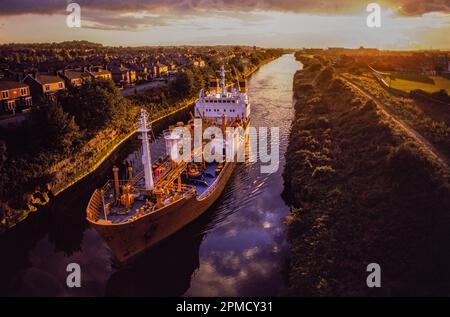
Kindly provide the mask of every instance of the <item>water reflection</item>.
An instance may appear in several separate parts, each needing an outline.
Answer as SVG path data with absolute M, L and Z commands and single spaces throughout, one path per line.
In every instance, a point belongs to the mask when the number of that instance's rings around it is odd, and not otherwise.
M 280 170 L 272 175 L 261 174 L 259 163 L 239 165 L 221 197 L 206 214 L 169 240 L 144 255 L 131 265 L 118 268 L 108 248 L 94 230 L 88 226 L 85 220 L 85 207 L 94 188 L 102 185 L 110 175 L 112 165 L 125 160 L 128 154 L 133 152 L 140 143 L 128 142 L 93 174 L 74 187 L 56 198 L 53 202 L 0 238 L 0 295 L 35 296 L 211 296 L 279 295 L 283 293 L 285 283 L 283 270 L 287 253 L 284 218 L 290 211 L 280 196 L 283 186 L 281 174 L 284 166 L 284 158 L 291 121 L 293 116 L 292 97 L 292 80 L 294 72 L 300 67 L 291 54 L 262 67 L 250 80 L 249 88 L 252 105 L 252 126 L 280 126 Z M 82 289 L 68 289 L 65 284 L 67 275 L 66 265 L 73 262 L 80 264 L 82 271 Z M 156 156 L 163 152 L 163 144 L 160 140 L 152 144 L 152 153 Z M 172 120 L 185 119 L 187 112 Z M 165 122 L 155 129 L 161 129 L 169 123 Z
M 301 67 L 292 56 L 285 56 L 262 68 L 250 79 L 249 88 L 252 105 L 252 125 L 256 127 L 267 127 L 278 126 L 280 130 L 280 169 L 274 174 L 260 174 L 260 163 L 239 165 L 215 210 L 215 218 L 200 248 L 200 266 L 191 279 L 191 288 L 186 292 L 185 296 L 266 296 L 284 294 L 284 271 L 287 251 L 284 220 L 290 209 L 282 199 L 283 183 L 281 176 L 285 162 L 284 155 L 287 145 L 290 127 L 293 116 L 292 95 L 292 79 L 295 71 Z
M 190 286 L 190 280 L 193 273 L 199 266 L 199 248 L 205 234 L 199 234 L 211 218 L 211 212 L 205 217 L 203 217 L 186 228 L 176 235 L 142 255 L 134 262 L 129 266 L 121 268 L 116 272 L 112 274 L 107 283 L 106 288 L 106 296 L 150 296 L 154 297 L 169 296 L 180 296 L 184 294 Z

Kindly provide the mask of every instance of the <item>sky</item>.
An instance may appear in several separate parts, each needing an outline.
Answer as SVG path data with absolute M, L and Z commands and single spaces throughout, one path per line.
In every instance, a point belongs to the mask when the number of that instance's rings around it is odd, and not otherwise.
M 322 0 L 110 0 L 0 0 L 0 43 L 18 43 L 57 42 L 73 40 L 85 40 L 115 46 L 172 45 L 216 45 L 220 44 L 243 45 L 255 45 L 263 47 L 327 47 L 334 46 L 357 47 L 376 47 L 382 49 L 450 49 L 450 0 L 382 0 L 375 2 L 381 6 L 381 27 L 371 28 L 367 26 L 367 5 L 373 1 L 349 0 L 330 1 Z M 76 2 L 81 8 L 81 28 L 69 28 L 65 20 L 70 13 L 65 10 L 70 2 Z

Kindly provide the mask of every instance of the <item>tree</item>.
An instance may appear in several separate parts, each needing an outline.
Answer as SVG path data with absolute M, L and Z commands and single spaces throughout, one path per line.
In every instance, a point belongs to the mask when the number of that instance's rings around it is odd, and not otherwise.
M 184 98 L 192 96 L 194 94 L 195 86 L 194 74 L 193 73 L 190 69 L 186 69 L 182 72 L 179 72 L 176 77 L 176 78 L 173 82 L 172 88 L 177 96 Z
M 0 177 L 2 178 L 2 182 L 0 182 L 0 197 L 2 196 L 3 190 L 6 183 L 5 180 L 4 173 L 2 170 L 2 168 L 6 161 L 7 157 L 7 149 L 6 144 L 4 141 L 0 140 Z M 1 213 L 0 215 L 0 219 L 2 219 Z M 1 207 L 0 205 L 0 209 L 1 211 Z
M 3 165 L 6 161 L 7 157 L 7 150 L 6 143 L 2 140 L 0 140 L 0 171 Z
M 32 129 L 36 135 L 39 135 L 41 144 L 48 150 L 60 154 L 65 154 L 74 147 L 81 135 L 78 126 L 75 122 L 74 118 L 65 113 L 61 106 L 56 103 L 51 103 L 46 107 L 34 113 L 32 120 Z
M 194 89 L 193 93 L 196 94 L 202 89 L 205 87 L 205 78 L 207 77 L 206 73 L 203 72 L 201 68 L 194 68 L 192 70 L 194 77 L 194 85 L 193 89 Z
M 127 115 L 130 108 L 130 101 L 122 96 L 112 81 L 99 80 L 85 83 L 79 88 L 70 90 L 66 96 L 60 99 L 65 110 L 74 116 L 76 122 L 82 129 L 86 129 L 90 132 L 96 131 L 110 124 L 115 127 L 122 128 L 126 126 L 128 116 Z
M 245 71 L 245 67 L 242 59 L 243 58 L 235 56 L 237 57 L 233 57 L 229 62 L 230 66 L 234 67 L 236 69 L 241 73 L 243 73 Z

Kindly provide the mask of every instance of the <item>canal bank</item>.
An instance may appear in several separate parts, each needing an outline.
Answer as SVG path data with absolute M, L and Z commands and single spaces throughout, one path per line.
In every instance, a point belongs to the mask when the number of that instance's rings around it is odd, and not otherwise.
M 335 74 L 331 67 L 317 67 L 321 61 L 315 60 L 295 75 L 294 91 L 297 99 L 284 172 L 286 196 L 293 206 L 288 223 L 289 242 L 291 253 L 288 274 L 290 296 L 442 296 L 449 293 L 450 277 L 447 272 L 450 262 L 446 249 L 450 239 L 448 234 L 450 202 L 450 189 L 445 172 L 411 137 L 370 98 Z M 375 272 L 373 262 L 381 268 L 382 287 L 370 287 L 371 273 Z M 311 85 L 312 78 L 316 78 L 315 85 Z
M 283 270 L 287 254 L 284 220 L 290 209 L 280 197 L 283 187 L 281 175 L 283 163 L 277 173 L 267 175 L 261 174 L 259 163 L 245 164 L 237 168 L 223 195 L 203 217 L 172 238 L 142 256 L 138 261 L 127 267 L 118 267 L 108 248 L 94 230 L 88 226 L 85 220 L 85 208 L 93 189 L 102 185 L 111 174 L 111 167 L 121 162 L 138 147 L 139 142 L 132 137 L 115 151 L 92 173 L 56 197 L 51 203 L 9 232 L 0 238 L 0 252 L 9 257 L 0 264 L 0 294 L 32 295 L 37 291 L 39 295 L 90 296 L 124 296 L 131 295 L 150 296 L 253 295 L 274 295 L 282 293 L 284 288 Z M 249 80 L 249 91 L 252 104 L 252 124 L 257 127 L 280 126 L 280 158 L 283 162 L 292 116 L 292 76 L 300 66 L 291 55 L 286 55 L 261 67 Z M 70 263 L 79 263 L 82 269 L 82 289 L 69 289 L 65 286 L 66 266 Z M 152 152 L 156 156 L 165 150 L 160 137 L 152 145 Z

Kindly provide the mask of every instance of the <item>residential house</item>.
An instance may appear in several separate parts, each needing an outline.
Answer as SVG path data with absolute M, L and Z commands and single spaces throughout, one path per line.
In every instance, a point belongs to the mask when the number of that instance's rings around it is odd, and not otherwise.
M 168 73 L 169 69 L 167 65 L 162 64 L 158 62 L 153 66 L 153 77 L 163 77 L 168 75 Z
M 114 66 L 110 67 L 111 75 L 112 73 L 112 78 L 115 83 L 119 85 L 126 86 L 135 83 L 137 79 L 136 75 L 136 71 L 123 66 L 124 65 L 119 65 L 121 66 Z
M 83 83 L 84 82 L 90 79 L 90 75 L 84 72 L 80 69 L 68 69 L 70 70 L 65 70 L 58 73 L 60 77 L 64 79 L 67 88 L 68 87 L 70 86 L 75 87 L 80 87 Z
M 65 89 L 65 84 L 63 79 L 57 76 L 49 75 L 45 74 L 38 74 L 34 76 L 30 74 L 25 77 L 23 81 L 25 83 L 30 87 L 31 94 L 35 100 L 40 98 L 44 100 L 49 100 L 54 101 L 57 94 Z
M 192 62 L 192 63 L 194 67 L 198 67 L 202 68 L 206 66 L 206 64 L 204 60 L 202 59 L 194 59 Z
M 88 70 L 85 72 L 91 76 L 95 79 L 108 80 L 112 80 L 112 75 L 110 71 L 97 66 L 96 67 L 92 67 Z
M 141 65 L 136 65 L 132 66 L 132 70 L 135 71 L 136 75 L 136 79 L 139 81 L 144 81 L 149 79 L 149 69 L 143 64 Z
M 179 55 L 175 57 L 174 56 L 174 61 L 175 61 L 177 65 L 182 66 L 186 66 L 190 64 L 191 62 L 191 60 L 189 56 L 185 55 Z
M 21 82 L 1 80 L 0 83 L 0 112 L 5 113 L 14 113 L 18 110 L 26 109 L 32 106 L 32 99 L 30 95 L 30 91 L 29 86 Z

